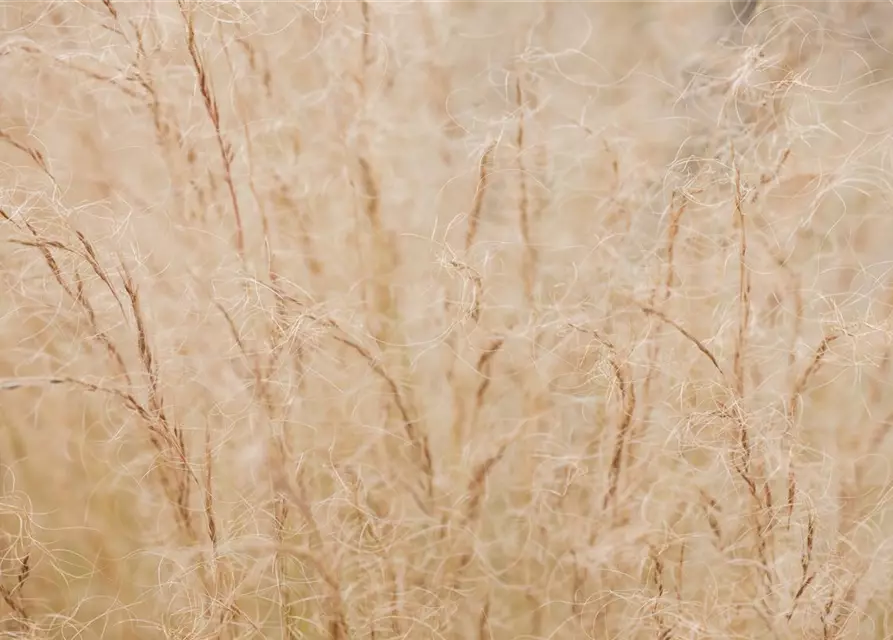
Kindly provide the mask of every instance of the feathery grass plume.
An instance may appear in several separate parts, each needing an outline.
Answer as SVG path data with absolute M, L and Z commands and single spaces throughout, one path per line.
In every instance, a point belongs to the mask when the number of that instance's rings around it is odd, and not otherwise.
M 220 157 L 223 167 L 223 179 L 228 189 L 236 230 L 236 248 L 241 258 L 245 260 L 245 241 L 241 210 L 233 175 L 234 149 L 224 136 L 222 127 L 218 102 L 211 80 L 196 39 L 195 18 L 195 7 L 189 4 L 190 0 L 177 0 L 186 31 L 186 43 L 196 78 L 197 85 L 208 119 L 213 127 Z
M 465 247 L 466 251 L 470 250 L 476 239 L 482 214 L 483 206 L 488 187 L 493 157 L 497 143 L 489 143 L 480 159 L 478 174 L 478 179 L 468 220 L 465 242 Z
M 515 100 L 518 113 L 518 119 L 516 139 L 519 196 L 518 197 L 519 224 L 523 246 L 522 269 L 522 278 L 525 295 L 528 304 L 532 309 L 534 302 L 534 287 L 536 263 L 536 252 L 532 244 L 531 227 L 531 205 L 528 184 L 527 169 L 524 161 L 525 147 L 525 98 L 521 78 L 517 77 L 515 81 Z

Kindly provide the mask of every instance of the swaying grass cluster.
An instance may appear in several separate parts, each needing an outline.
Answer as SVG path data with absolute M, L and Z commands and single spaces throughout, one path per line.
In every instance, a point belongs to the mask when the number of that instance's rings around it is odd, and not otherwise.
M 82 0 L 8 1 L 0 14 L 0 636 L 27 639 L 646 639 L 879 639 L 893 637 L 893 435 L 893 194 L 889 105 L 893 90 L 893 10 L 888 3 L 849 0 L 724 2 Z

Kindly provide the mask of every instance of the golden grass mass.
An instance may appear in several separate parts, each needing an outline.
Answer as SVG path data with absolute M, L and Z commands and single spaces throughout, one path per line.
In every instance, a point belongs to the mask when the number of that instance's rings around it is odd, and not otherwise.
M 888 3 L 852 0 L 657 2 L 290 0 L 5 0 L 0 12 L 0 636 L 21 639 L 552 640 L 893 639 L 893 393 L 893 142 L 890 126 L 893 68 L 893 9 Z

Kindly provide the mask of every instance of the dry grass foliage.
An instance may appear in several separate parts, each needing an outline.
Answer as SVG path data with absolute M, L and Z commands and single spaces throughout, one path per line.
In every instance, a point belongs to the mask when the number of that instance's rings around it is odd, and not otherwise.
M 889 103 L 893 64 L 893 12 L 886 3 L 845 0 L 733 2 L 449 2 L 166 0 L 45 1 L 0 4 L 0 339 L 0 636 L 21 638 L 322 639 L 678 638 L 877 639 L 893 637 L 893 529 L 890 427 L 893 423 L 893 224 Z

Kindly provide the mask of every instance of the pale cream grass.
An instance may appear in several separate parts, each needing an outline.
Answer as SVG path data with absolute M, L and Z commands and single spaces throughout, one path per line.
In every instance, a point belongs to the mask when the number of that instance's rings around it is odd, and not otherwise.
M 425 638 L 688 638 L 891 638 L 891 315 L 893 304 L 889 115 L 893 10 L 885 3 L 836 0 L 735 2 L 245 2 L 94 0 L 83 2 L 9 2 L 0 7 L 0 282 L 0 631 L 19 638 Z

